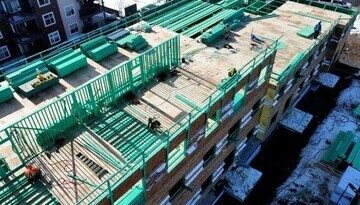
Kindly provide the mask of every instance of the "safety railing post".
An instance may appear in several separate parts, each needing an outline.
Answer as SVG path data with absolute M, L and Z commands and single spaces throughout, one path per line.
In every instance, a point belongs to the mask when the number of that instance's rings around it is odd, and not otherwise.
M 74 108 L 77 115 L 77 119 L 78 118 L 81 124 L 84 124 L 82 116 L 82 113 L 80 113 L 80 109 L 82 109 L 82 106 L 80 106 L 76 97 L 75 92 L 72 92 L 71 95 L 73 101 L 74 107 L 71 107 L 73 110 Z M 70 111 L 71 113 L 71 110 Z
M 11 143 L 12 147 L 14 151 L 18 156 L 19 157 L 22 164 L 25 164 L 25 161 L 22 156 L 14 142 L 12 138 L 12 137 L 8 131 L 8 129 L 5 129 L 5 133 L 9 139 Z
M 170 138 L 169 131 L 165 131 L 167 132 L 166 135 L 166 153 L 167 151 L 166 156 L 166 166 L 168 169 L 169 165 L 169 156 L 170 142 Z
M 111 205 L 115 204 L 114 203 L 113 195 L 112 192 L 110 182 L 110 180 L 107 180 L 107 184 L 109 195 L 108 195 L 110 202 Z
M 109 72 L 107 75 L 107 82 L 109 86 L 109 90 L 111 98 L 111 102 L 114 104 L 116 100 L 115 97 L 115 90 L 112 75 L 113 77 L 113 72 Z
M 143 187 L 147 186 L 146 185 L 147 172 L 146 161 L 146 157 L 145 152 L 144 150 L 142 154 L 143 168 L 143 175 L 142 179 Z M 144 198 L 146 198 L 146 190 L 144 187 L 143 195 L 144 193 Z
M 99 109 L 97 108 L 95 100 L 93 91 L 91 87 L 91 84 L 89 84 L 85 87 L 87 87 L 87 91 L 89 95 L 90 101 L 91 104 L 93 109 L 95 109 L 95 115 L 97 115 L 99 111 Z

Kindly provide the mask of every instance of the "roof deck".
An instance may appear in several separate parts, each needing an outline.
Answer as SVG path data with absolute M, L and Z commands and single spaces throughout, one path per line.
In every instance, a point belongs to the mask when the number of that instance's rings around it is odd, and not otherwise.
M 261 51 L 266 50 L 250 50 L 251 47 L 249 38 L 250 34 L 246 35 L 240 32 L 243 30 L 236 30 L 231 32 L 229 41 L 224 38 L 220 38 L 215 42 L 207 46 L 205 44 L 199 43 L 197 39 L 192 39 L 186 36 L 181 35 L 181 54 L 193 62 L 183 65 L 184 72 L 192 78 L 197 79 L 206 79 L 212 86 L 216 86 L 226 78 L 228 77 L 229 69 L 233 67 L 238 69 L 243 67 L 257 56 L 258 56 Z M 269 46 L 280 36 L 276 36 L 278 37 L 267 41 Z M 232 49 L 224 48 L 224 44 L 229 44 L 234 48 Z
M 191 58 L 194 62 L 186 66 L 186 69 L 197 75 L 208 79 L 215 85 L 222 81 L 227 75 L 228 69 L 232 67 L 240 68 L 255 57 L 260 52 L 279 39 L 277 47 L 277 53 L 272 73 L 276 76 L 281 76 L 289 65 L 300 52 L 306 52 L 325 37 L 330 30 L 339 22 L 346 23 L 345 19 L 349 19 L 350 15 L 311 6 L 288 1 L 275 10 L 272 17 L 266 18 L 261 18 L 255 15 L 246 13 L 247 18 L 239 27 L 231 31 L 227 38 L 221 37 L 207 46 L 199 42 L 201 38 L 193 39 L 186 36 L 181 36 L 181 49 L 182 53 Z M 307 27 L 311 30 L 320 21 L 322 21 L 322 32 L 317 40 L 312 38 L 306 38 L 300 36 L 296 33 Z M 260 44 L 253 50 L 250 37 L 252 33 L 266 42 Z M 224 48 L 225 44 L 229 44 L 235 49 L 231 50 Z M 277 84 L 276 80 L 272 79 L 271 83 Z
M 285 70 L 290 62 L 291 63 L 294 57 L 301 52 L 305 52 L 312 47 L 314 43 L 320 41 L 325 37 L 324 33 L 327 33 L 329 29 L 333 29 L 332 27 L 340 17 L 349 16 L 347 15 L 319 8 L 288 1 L 287 2 L 275 10 L 273 13 L 277 15 L 271 18 L 266 18 L 254 21 L 250 21 L 249 23 L 245 23 L 244 27 L 240 30 L 239 35 L 249 37 L 252 32 L 257 36 L 264 40 L 275 39 L 281 36 L 279 43 L 276 57 L 272 72 L 277 76 L 280 76 Z M 307 38 L 297 35 L 297 32 L 307 27 L 313 28 L 321 19 L 322 23 L 322 32 L 318 38 L 318 40 L 311 38 Z M 271 80 L 271 83 L 277 84 L 276 80 Z M 254 18 L 256 17 L 250 14 L 250 18 Z

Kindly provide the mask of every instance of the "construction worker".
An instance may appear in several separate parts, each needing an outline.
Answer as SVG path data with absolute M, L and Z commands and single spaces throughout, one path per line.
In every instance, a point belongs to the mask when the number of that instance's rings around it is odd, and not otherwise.
M 150 128 L 150 127 L 152 123 L 155 119 L 156 118 L 150 117 L 149 116 L 148 121 L 147 127 Z
M 28 179 L 28 182 L 32 184 L 33 183 L 40 178 L 40 173 L 39 169 L 35 166 L 31 165 L 30 165 L 26 166 L 25 174 L 24 172 L 26 178 Z
M 156 130 L 160 129 L 161 123 L 157 120 L 155 120 L 151 123 L 150 127 L 153 131 L 157 131 Z
M 149 117 L 148 120 L 148 126 L 147 124 L 148 128 L 149 128 L 153 131 L 155 131 L 160 128 L 161 124 L 155 117 Z
M 230 77 L 234 76 L 237 71 L 235 71 L 237 70 L 233 67 L 229 69 L 228 72 L 228 76 Z
M 315 25 L 314 30 L 314 39 L 318 39 L 317 38 L 321 32 L 322 28 L 321 21 L 320 21 Z

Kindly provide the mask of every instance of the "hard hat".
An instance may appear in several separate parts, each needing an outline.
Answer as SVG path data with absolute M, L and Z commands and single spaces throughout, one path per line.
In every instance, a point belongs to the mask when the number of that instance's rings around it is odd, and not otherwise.
M 30 171 L 31 175 L 35 175 L 38 171 L 38 168 L 34 166 L 30 169 Z

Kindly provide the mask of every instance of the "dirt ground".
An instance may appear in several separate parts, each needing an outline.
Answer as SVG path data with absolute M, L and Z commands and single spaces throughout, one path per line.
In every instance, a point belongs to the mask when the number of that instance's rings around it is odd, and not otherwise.
M 346 43 L 343 51 L 340 57 L 340 62 L 343 63 L 347 64 L 354 67 L 360 68 L 360 34 L 351 34 L 348 39 Z

